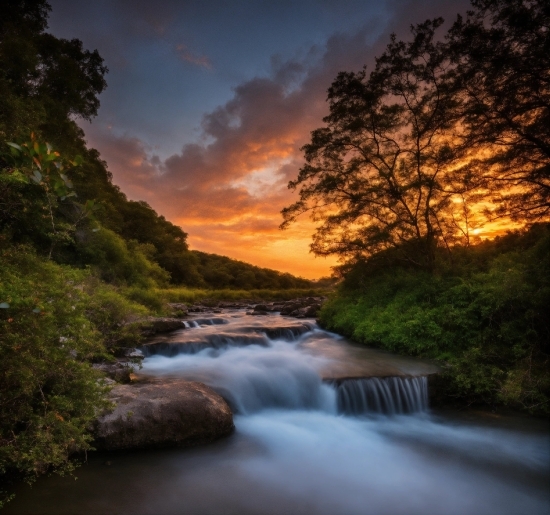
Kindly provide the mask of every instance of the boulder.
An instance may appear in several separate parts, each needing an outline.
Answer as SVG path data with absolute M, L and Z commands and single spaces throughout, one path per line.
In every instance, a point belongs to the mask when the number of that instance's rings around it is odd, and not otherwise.
M 113 450 L 192 445 L 202 443 L 208 443 L 231 433 L 234 429 L 232 413 L 225 400 L 209 387 L 201 383 L 177 379 L 114 386 L 109 395 L 115 406 L 113 411 L 102 415 L 97 419 L 95 427 L 96 445 L 97 449 Z
M 131 363 L 121 361 L 117 361 L 112 363 L 103 363 L 93 364 L 92 367 L 97 370 L 99 370 L 104 373 L 106 377 L 111 379 L 117 382 L 126 383 L 130 382 L 130 374 L 135 370 Z

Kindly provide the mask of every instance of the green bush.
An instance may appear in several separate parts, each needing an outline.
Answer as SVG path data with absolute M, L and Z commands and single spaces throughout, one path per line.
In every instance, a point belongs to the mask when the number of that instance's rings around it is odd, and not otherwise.
M 138 243 L 134 240 L 126 241 L 120 236 L 111 230 L 103 228 L 95 228 L 98 230 L 89 230 L 81 234 L 79 240 L 80 262 L 91 264 L 102 280 L 119 285 L 131 284 L 143 288 L 147 288 L 167 284 L 169 279 L 169 274 L 156 263 L 152 258 L 154 254 L 154 249 L 151 245 Z
M 93 358 L 109 358 L 113 355 L 119 355 L 123 353 L 125 348 L 137 346 L 142 338 L 139 322 L 140 318 L 149 314 L 149 310 L 143 305 L 133 301 L 125 296 L 116 287 L 104 283 L 94 278 L 89 278 L 83 287 L 87 295 L 85 307 L 85 314 L 87 318 L 101 335 L 103 344 L 101 353 Z
M 0 403 L 0 476 L 23 477 L 30 479 L 47 470 L 54 470 L 62 473 L 72 469 L 69 454 L 90 449 L 91 437 L 86 429 L 99 410 L 107 405 L 104 399 L 105 390 L 88 360 L 94 355 L 103 352 L 101 335 L 87 317 L 88 297 L 84 291 L 87 273 L 55 264 L 37 257 L 27 249 L 13 249 L 0 253 Z
M 327 328 L 344 334 L 359 342 L 401 353 L 437 359 L 442 363 L 445 392 L 448 398 L 455 399 L 463 404 L 478 403 L 515 407 L 541 414 L 550 413 L 550 377 L 549 373 L 550 335 L 550 231 L 547 226 L 539 226 L 522 235 L 512 234 L 501 240 L 469 249 L 459 249 L 460 259 L 454 268 L 445 267 L 436 275 L 393 265 L 385 269 L 378 267 L 375 274 L 361 263 L 351 272 L 338 292 L 321 308 L 320 321 Z

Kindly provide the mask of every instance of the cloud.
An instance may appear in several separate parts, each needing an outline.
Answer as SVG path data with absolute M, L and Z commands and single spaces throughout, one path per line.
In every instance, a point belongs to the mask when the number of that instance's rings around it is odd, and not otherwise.
M 182 44 L 178 44 L 175 46 L 175 50 L 179 58 L 183 61 L 188 62 L 207 69 L 212 69 L 212 64 L 210 60 L 207 56 L 203 55 L 199 55 L 191 51 L 186 45 Z
M 365 65 L 372 67 L 375 56 L 382 52 L 388 41 L 388 34 L 380 35 L 379 20 L 370 20 L 352 34 L 338 33 L 332 35 L 324 46 L 314 45 L 300 58 L 283 60 L 280 56 L 272 56 L 270 73 L 252 78 L 236 85 L 231 100 L 204 115 L 201 128 L 203 143 L 185 144 L 180 151 L 162 160 L 143 141 L 126 135 L 114 134 L 104 127 L 87 131 L 91 144 L 98 147 L 106 160 L 117 184 L 132 198 L 145 200 L 167 218 L 181 225 L 189 234 L 191 247 L 250 260 L 265 265 L 277 263 L 278 269 L 301 272 L 308 277 L 325 275 L 335 260 L 317 261 L 305 256 L 315 226 L 306 220 L 282 233 L 277 228 L 281 221 L 280 210 L 296 200 L 296 193 L 287 190 L 288 181 L 295 178 L 303 161 L 300 149 L 309 139 L 311 130 L 321 126 L 323 116 L 327 115 L 326 90 L 339 71 L 346 70 L 359 70 Z M 392 2 L 395 15 L 391 27 L 402 37 L 407 37 L 409 20 L 420 21 L 433 14 L 457 9 L 457 2 L 440 1 L 423 4 L 425 15 L 418 14 L 419 2 Z M 208 58 L 194 53 L 183 44 L 174 47 L 180 59 L 205 68 L 212 67 Z

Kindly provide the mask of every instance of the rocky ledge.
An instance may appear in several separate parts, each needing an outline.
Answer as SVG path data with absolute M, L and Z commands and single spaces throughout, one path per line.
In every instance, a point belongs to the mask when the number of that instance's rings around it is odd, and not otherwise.
M 211 442 L 231 433 L 234 429 L 232 413 L 228 405 L 221 396 L 202 383 L 175 379 L 114 386 L 109 395 L 115 406 L 114 410 L 99 417 L 95 426 L 96 448 L 104 450 L 115 450 L 175 446 L 186 446 Z
M 303 298 L 299 298 L 287 301 L 259 304 L 255 305 L 253 310 L 248 314 L 255 315 L 263 315 L 272 312 L 280 312 L 281 315 L 299 318 L 314 318 L 317 316 L 322 304 L 327 299 L 324 297 L 307 297 Z
M 151 316 L 139 321 L 143 336 L 150 336 L 155 334 L 169 332 L 184 328 L 185 327 L 184 322 L 180 318 L 168 317 L 155 317 Z

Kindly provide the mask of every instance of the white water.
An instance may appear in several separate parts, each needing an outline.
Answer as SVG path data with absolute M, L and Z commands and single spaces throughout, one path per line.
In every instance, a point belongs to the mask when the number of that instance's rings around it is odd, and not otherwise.
M 484 425 L 430 415 L 427 406 L 425 378 L 350 380 L 356 370 L 394 371 L 403 375 L 429 366 L 372 350 L 364 354 L 340 338 L 318 329 L 304 334 L 299 322 L 277 317 L 247 317 L 237 313 L 227 317 L 227 323 L 214 326 L 203 323 L 170 336 L 157 348 L 166 354 L 147 356 L 142 373 L 183 377 L 206 382 L 222 394 L 237 413 L 235 435 L 214 445 L 194 450 L 169 450 L 109 456 L 109 467 L 98 457 L 78 472 L 79 482 L 52 477 L 36 485 L 32 496 L 19 495 L 7 513 L 100 513 L 140 514 L 339 515 L 477 515 L 548 514 L 550 510 L 547 482 L 550 478 L 549 433 L 506 429 L 494 424 Z M 171 344 L 185 352 L 171 356 L 165 346 Z M 267 333 L 287 338 L 269 339 Z M 203 348 L 209 342 L 214 348 Z

